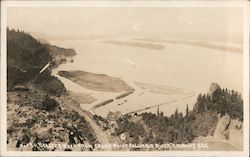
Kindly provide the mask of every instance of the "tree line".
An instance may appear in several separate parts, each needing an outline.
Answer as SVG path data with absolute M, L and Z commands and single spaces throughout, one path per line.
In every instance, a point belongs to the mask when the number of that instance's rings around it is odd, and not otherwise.
M 128 133 L 129 137 L 134 139 L 137 143 L 157 143 L 161 144 L 170 142 L 171 143 L 189 143 L 193 141 L 195 137 L 211 135 L 212 136 L 216 128 L 218 121 L 218 117 L 226 114 L 230 115 L 231 118 L 236 119 L 243 120 L 243 101 L 240 94 L 234 90 L 222 89 L 218 88 L 211 94 L 200 94 L 197 98 L 197 100 L 194 106 L 193 110 L 189 110 L 188 105 L 186 105 L 186 110 L 184 114 L 176 109 L 175 113 L 169 116 L 164 116 L 162 112 L 156 114 L 149 112 L 145 112 L 138 115 L 142 117 L 142 122 L 137 122 L 137 123 L 130 121 L 131 116 L 126 116 L 121 119 L 117 121 L 118 125 L 116 129 L 116 134 L 119 135 L 124 132 Z

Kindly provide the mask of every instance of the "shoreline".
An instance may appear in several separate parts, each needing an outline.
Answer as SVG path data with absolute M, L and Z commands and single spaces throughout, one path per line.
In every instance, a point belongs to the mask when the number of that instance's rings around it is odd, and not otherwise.
M 88 92 L 95 93 L 94 95 L 90 94 L 97 100 L 90 103 L 85 103 L 80 105 L 81 109 L 90 111 L 94 114 L 101 115 L 99 116 L 105 117 L 105 115 L 111 110 L 109 109 L 114 109 L 121 112 L 125 114 L 128 114 L 135 113 L 148 110 L 148 112 L 152 112 L 152 108 L 153 109 L 159 106 L 164 106 L 174 104 L 185 99 L 187 99 L 191 98 L 195 96 L 193 92 L 193 91 L 185 89 L 175 87 L 171 87 L 167 86 L 140 82 L 129 83 L 130 88 L 129 89 L 124 91 L 124 92 L 117 95 L 116 92 L 110 92 L 106 93 L 106 91 L 101 90 L 103 91 L 98 90 L 88 89 L 76 80 L 79 78 L 67 75 L 59 75 L 59 73 L 57 73 L 58 76 L 66 79 L 73 83 L 75 83 L 81 87 L 87 90 L 86 95 Z M 130 100 L 124 100 L 126 98 L 131 95 L 135 95 L 134 96 L 139 98 L 138 101 L 145 98 L 141 98 L 142 94 L 143 95 L 147 93 L 151 95 L 149 96 L 157 97 L 161 97 L 161 94 L 167 100 L 165 100 L 153 102 L 152 103 L 145 106 L 144 102 L 141 106 L 140 104 L 140 108 L 136 108 L 128 111 L 123 112 L 124 107 L 130 107 L 127 105 L 132 105 L 131 104 Z M 106 109 L 101 113 L 99 112 L 101 107 Z M 103 76 L 107 76 L 109 75 L 101 74 Z M 119 106 L 124 106 L 121 108 L 117 106 Z M 142 85 L 140 86 L 136 85 L 138 84 Z M 159 86 L 163 86 L 160 89 Z M 177 95 L 179 95 L 178 98 L 177 97 L 176 99 Z M 129 104 L 127 104 L 128 102 L 126 101 L 129 101 Z M 133 102 L 134 98 L 132 98 Z M 165 114 L 169 114 L 171 113 L 167 113 Z M 141 86 L 143 85 L 144 87 Z M 88 105 L 90 106 L 85 106 Z
M 98 108 L 109 104 L 115 101 L 115 100 L 122 99 L 134 93 L 135 89 L 129 86 L 127 87 L 129 88 L 124 88 L 124 92 L 118 95 L 113 95 L 111 99 L 106 98 L 106 100 L 103 100 L 99 102 L 90 108 L 90 110 L 94 111 L 94 110 Z M 87 89 L 88 90 L 96 91 L 101 92 L 108 92 L 105 89 L 101 90 L 95 90 L 91 88 L 87 88 L 81 83 L 76 79 L 78 78 L 67 76 L 69 75 L 65 75 L 61 73 L 60 72 L 59 70 L 57 74 L 58 75 L 61 77 L 68 79 L 68 80 L 73 82 L 74 83 L 75 83 L 80 86 Z M 98 101 L 98 98 L 94 97 L 92 97 L 96 100 L 91 102 L 92 103 Z M 113 77 L 103 74 L 100 75 L 111 77 L 111 78 Z M 101 74 L 97 74 L 91 73 L 94 75 L 99 75 Z M 109 93 L 114 93 L 114 94 L 118 92 L 111 92 Z M 76 100 L 78 100 L 77 97 Z M 85 103 L 88 104 L 90 103 Z M 100 98 L 99 100 L 101 100 Z M 70 90 L 69 91 L 70 93 Z
M 131 87 L 124 81 L 119 78 L 114 77 L 104 74 L 100 74 L 92 73 L 84 71 L 58 71 L 58 75 L 62 77 L 66 78 L 70 80 L 87 89 L 97 91 L 106 92 L 119 93 L 125 91 L 131 90 Z
M 143 90 L 145 90 L 149 92 L 149 93 L 160 94 L 168 95 L 177 94 L 181 94 L 185 97 L 180 97 L 179 99 L 169 100 L 171 101 L 160 103 L 162 104 L 152 105 L 148 106 L 145 108 L 127 113 L 123 114 L 126 115 L 127 115 L 135 113 L 140 113 L 140 112 L 161 106 L 173 103 L 181 100 L 188 99 L 194 96 L 194 91 L 193 91 L 186 89 L 179 88 L 161 85 L 157 85 L 148 83 L 139 82 L 135 82 L 135 86 L 136 85 Z M 115 101 L 115 99 L 121 99 L 135 92 L 135 89 L 131 88 L 133 89 L 128 90 L 112 99 L 107 99 L 93 106 L 90 111 L 86 111 L 88 114 L 93 115 L 93 112 L 95 115 L 95 110 L 98 108 L 102 107 L 111 103 Z M 81 87 L 85 88 L 87 87 L 82 86 L 82 84 L 78 82 L 77 78 L 72 77 L 65 75 L 64 76 L 60 75 L 58 75 L 70 80 L 71 81 L 81 86 Z M 82 107 L 80 107 L 82 111 L 85 111 Z M 230 143 L 224 143 L 227 144 L 233 145 Z M 101 90 L 97 90 L 95 91 L 99 91 Z
M 129 95 L 134 93 L 135 89 L 133 88 L 131 88 L 131 89 L 115 97 L 115 99 L 121 99 L 127 97 Z

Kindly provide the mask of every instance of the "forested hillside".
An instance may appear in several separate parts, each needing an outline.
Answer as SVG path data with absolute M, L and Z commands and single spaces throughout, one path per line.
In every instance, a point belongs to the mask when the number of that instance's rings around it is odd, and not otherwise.
M 96 140 L 95 134 L 89 124 L 84 117 L 70 107 L 78 105 L 67 93 L 63 83 L 56 77 L 51 75 L 51 71 L 54 65 L 51 63 L 57 61 L 51 53 L 50 45 L 41 43 L 35 39 L 28 33 L 21 31 L 11 30 L 7 29 L 7 82 L 8 86 L 7 99 L 7 138 L 8 150 L 23 150 L 25 149 L 30 151 L 61 150 L 71 150 L 74 148 L 53 148 L 45 147 L 38 144 L 50 144 L 50 143 L 71 145 L 76 144 L 93 144 Z M 56 47 L 56 51 L 62 51 L 60 55 L 66 53 L 68 49 Z M 47 69 L 42 72 L 40 72 L 46 64 L 49 65 Z M 80 148 L 80 150 L 89 150 L 89 148 Z
M 213 136 L 215 130 L 217 126 L 219 118 L 225 115 L 229 115 L 233 119 L 237 119 L 243 122 L 243 101 L 240 94 L 235 91 L 226 89 L 222 89 L 218 87 L 211 93 L 204 94 L 200 94 L 198 97 L 193 110 L 189 110 L 187 105 L 185 114 L 178 112 L 178 108 L 172 116 L 164 116 L 162 112 L 157 114 L 145 112 L 138 115 L 137 116 L 142 118 L 136 122 L 132 121 L 133 117 L 134 116 L 128 115 L 122 118 L 117 121 L 118 125 L 116 129 L 116 134 L 119 135 L 123 133 L 127 133 L 129 138 L 127 142 L 144 143 L 157 143 L 161 144 L 166 143 L 191 143 L 196 137 L 203 136 Z
M 212 94 L 200 94 L 197 99 L 197 101 L 195 105 L 195 112 L 200 113 L 202 113 L 208 111 L 212 111 L 222 115 L 221 116 L 228 114 L 233 118 L 236 118 L 241 120 L 242 122 L 243 118 L 243 101 L 240 94 L 236 91 L 232 90 L 224 89 L 217 88 Z
M 40 43 L 27 33 L 20 31 L 11 30 L 7 29 L 7 67 L 8 73 L 7 71 L 8 83 L 8 89 L 9 89 L 15 85 L 20 83 L 24 83 L 38 76 L 39 71 L 42 69 L 45 64 L 52 61 L 52 59 L 50 55 L 46 46 Z
M 55 56 L 50 55 L 53 53 L 50 48 L 51 46 L 47 44 L 43 44 L 38 41 L 32 37 L 29 33 L 26 33 L 22 31 L 11 30 L 7 29 L 7 81 L 8 91 L 12 90 L 15 85 L 27 85 L 27 83 L 31 83 L 39 89 L 45 91 L 49 94 L 56 95 L 65 94 L 66 90 L 62 82 L 55 77 L 51 75 L 51 66 L 44 71 L 43 73 L 39 73 L 44 66 L 49 63 L 55 62 L 53 57 Z M 63 53 L 68 50 L 60 47 L 60 50 L 64 50 Z

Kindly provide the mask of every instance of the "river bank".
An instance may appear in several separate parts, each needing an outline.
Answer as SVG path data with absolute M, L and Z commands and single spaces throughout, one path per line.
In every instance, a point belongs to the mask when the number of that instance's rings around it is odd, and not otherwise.
M 89 111 L 93 114 L 99 115 L 105 118 L 109 112 L 115 110 L 121 112 L 122 114 L 126 114 L 138 112 L 140 113 L 146 111 L 156 113 L 157 107 L 161 107 L 162 110 L 167 107 L 169 112 L 167 113 L 163 111 L 166 115 L 173 113 L 176 108 L 183 112 L 185 111 L 185 103 L 180 102 L 186 102 L 193 101 L 195 95 L 193 91 L 188 90 L 180 88 L 176 88 L 162 85 L 158 85 L 140 82 L 134 82 L 126 81 L 126 85 L 123 92 L 111 92 L 103 91 L 105 88 L 109 90 L 112 89 L 115 91 L 113 87 L 109 87 L 116 85 L 118 79 L 115 78 L 115 83 L 112 83 L 113 78 L 112 76 L 96 74 L 87 72 L 77 71 L 71 72 L 73 71 L 60 71 L 60 69 L 56 69 L 52 73 L 56 76 L 64 83 L 69 92 L 74 91 L 73 93 L 79 93 L 79 96 L 75 99 L 81 99 L 80 95 L 82 94 L 85 96 L 94 98 L 92 99 L 94 100 L 89 102 L 85 101 L 80 102 L 82 109 Z M 104 86 L 99 84 L 94 80 L 96 79 L 91 80 L 91 77 L 98 77 L 98 82 L 102 81 L 103 77 L 107 80 L 108 79 L 112 81 Z M 89 75 L 88 78 L 83 77 L 81 73 Z M 102 91 L 100 91 L 100 87 L 103 87 Z M 143 102 L 145 101 L 149 102 L 146 104 Z M 190 109 L 192 109 L 192 105 L 190 105 Z M 86 86 L 86 80 L 88 81 Z M 148 98 L 151 97 L 150 101 Z M 120 89 L 120 87 L 115 87 Z M 118 85 L 120 84 L 118 81 Z
M 79 113 L 83 111 L 87 113 L 84 117 L 89 116 L 87 120 L 97 133 L 98 138 L 105 142 L 110 142 L 109 139 L 112 136 L 105 133 L 97 126 L 91 117 L 90 111 L 93 111 L 92 114 L 100 115 L 105 118 L 108 113 L 114 109 L 120 112 L 126 116 L 131 113 L 140 113 L 145 112 L 150 114 L 156 112 L 158 106 L 158 112 L 160 106 L 160 111 L 162 116 L 168 116 L 165 111 L 169 111 L 168 113 L 172 114 L 175 112 L 173 110 L 184 113 L 183 108 L 185 109 L 187 106 L 192 111 L 192 107 L 185 104 L 192 104 L 190 103 L 186 103 L 190 100 L 194 101 L 196 95 L 192 90 L 176 87 L 161 84 L 157 84 L 137 81 L 128 81 L 128 80 L 120 82 L 122 79 L 115 77 L 111 77 L 105 74 L 97 74 L 78 70 L 72 71 L 60 70 L 60 66 L 58 69 L 54 69 L 54 74 L 56 70 L 60 80 L 66 80 L 72 84 L 78 85 L 74 87 L 81 93 L 76 93 L 73 90 L 73 93 L 77 94 L 76 99 L 83 98 L 83 101 L 79 102 L 82 104 L 73 107 L 75 110 L 79 109 Z M 111 131 L 114 135 L 112 128 L 107 131 Z M 100 97 L 95 96 L 96 93 L 98 93 Z M 70 92 L 71 87 L 66 89 Z M 129 91 L 132 87 L 134 90 Z M 131 121 L 134 120 L 132 115 Z M 67 82 L 64 86 L 68 86 Z M 84 101 L 84 97 L 86 97 L 86 101 Z M 80 106 L 84 110 L 80 110 Z M 180 113 L 181 117 L 184 115 Z M 105 95 L 109 93 L 109 96 Z
M 71 81 L 75 82 L 81 86 L 87 89 L 92 90 L 107 92 L 117 92 L 115 93 L 131 90 L 131 86 L 130 88 L 129 85 L 122 80 L 118 78 L 106 75 L 107 74 L 97 74 L 84 71 L 59 71 L 58 74 L 59 75 L 66 78 L 71 80 Z
M 132 81 L 126 80 L 124 81 L 119 78 L 103 74 L 98 74 L 77 70 L 64 70 L 66 65 L 66 67 L 70 67 L 75 63 L 66 63 L 53 70 L 52 74 L 60 79 L 64 84 L 66 88 L 69 92 L 77 93 L 90 96 L 94 99 L 90 102 L 83 101 L 79 103 L 82 109 L 89 111 L 93 114 L 99 115 L 105 118 L 109 112 L 114 110 L 125 114 L 137 112 L 143 112 L 143 111 L 155 113 L 157 111 L 156 107 L 161 105 L 161 111 L 166 115 L 170 115 L 178 108 L 180 112 L 185 112 L 185 104 L 188 102 L 193 102 L 195 98 L 194 92 L 189 90 L 161 85 L 157 85 L 150 83 L 141 82 L 137 81 Z M 184 101 L 183 97 L 187 97 L 188 96 L 189 100 Z M 81 97 L 74 97 L 77 99 L 81 99 Z M 192 103 L 189 108 L 192 109 Z
M 217 82 L 221 85 L 238 91 L 242 91 L 242 84 L 238 83 L 242 81 L 242 54 L 238 53 L 233 53 L 211 48 L 202 47 L 189 44 L 176 44 L 165 42 L 160 42 L 166 38 L 156 38 L 161 41 L 139 41 L 144 44 L 151 44 L 149 43 L 164 45 L 164 49 L 141 48 L 140 45 L 132 46 L 125 44 L 111 44 L 104 41 L 112 41 L 133 42 L 135 37 L 112 37 L 108 38 L 62 41 L 51 41 L 51 43 L 62 46 L 74 47 L 78 53 L 73 62 L 60 65 L 53 73 L 62 81 L 67 89 L 79 93 L 86 93 L 98 99 L 90 104 L 81 104 L 82 109 L 90 110 L 94 106 L 112 98 L 114 101 L 95 110 L 96 114 L 106 117 L 108 112 L 112 110 L 119 111 L 124 114 L 171 101 L 177 99 L 177 102 L 166 105 L 161 105 L 160 110 L 166 115 L 170 115 L 175 112 L 176 108 L 181 112 L 185 112 L 185 107 L 188 103 L 191 110 L 198 93 L 202 93 L 206 92 L 211 82 Z M 79 70 L 97 74 L 104 74 L 121 79 L 136 91 L 120 99 L 114 99 L 123 93 L 114 93 L 87 89 L 57 74 L 60 71 L 79 71 Z M 157 108 L 152 108 L 144 111 L 156 113 Z M 190 95 L 196 95 L 182 101 L 181 99 Z M 194 57 L 196 59 L 194 64 Z

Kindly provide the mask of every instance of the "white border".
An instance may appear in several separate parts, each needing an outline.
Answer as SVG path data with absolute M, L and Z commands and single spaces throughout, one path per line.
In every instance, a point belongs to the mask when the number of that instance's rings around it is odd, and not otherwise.
M 191 156 L 229 156 L 245 157 L 248 156 L 249 142 L 249 7 L 248 2 L 230 1 L 2 1 L 1 4 L 1 106 L 1 152 L 0 156 L 68 156 Z M 34 152 L 6 151 L 6 139 L 7 134 L 6 127 L 7 116 L 6 118 L 7 108 L 7 103 L 6 82 L 7 78 L 6 63 L 6 35 L 7 15 L 7 7 L 241 7 L 244 12 L 244 38 L 244 48 L 243 53 L 244 59 L 243 63 L 244 69 L 244 80 L 243 78 L 244 90 L 243 96 L 244 102 L 244 151 L 232 151 L 228 152 L 224 151 L 145 151 L 133 152 L 129 151 L 123 152 L 122 151 L 116 152 L 101 151 L 91 152 Z
M 250 15 L 249 8 L 249 4 L 245 6 L 244 7 L 244 15 L 243 32 L 244 30 L 243 39 L 243 47 L 244 45 L 243 54 L 243 91 L 244 109 L 243 107 L 244 115 L 244 150 L 248 150 L 248 157 L 249 155 L 249 115 L 249 82 L 249 59 L 249 45 L 250 31 L 249 17 L 250 19 L 249 13 Z

